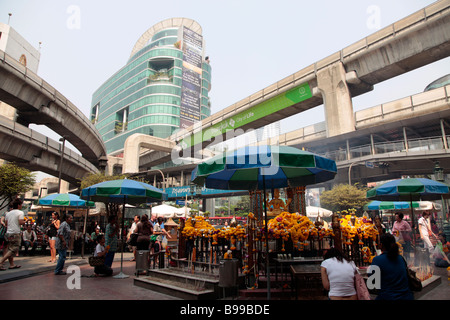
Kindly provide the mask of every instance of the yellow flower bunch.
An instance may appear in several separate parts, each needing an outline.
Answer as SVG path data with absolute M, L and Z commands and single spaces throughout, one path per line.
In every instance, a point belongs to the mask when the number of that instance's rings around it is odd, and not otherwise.
M 182 232 L 183 235 L 188 238 L 192 239 L 192 238 L 201 236 L 206 237 L 204 236 L 209 237 L 213 232 L 215 230 L 213 226 L 206 221 L 204 217 L 200 216 L 195 216 L 195 218 L 189 218 L 186 222 L 185 226 Z
M 344 244 L 351 245 L 353 239 L 358 235 L 359 240 L 358 244 L 363 244 L 362 239 L 367 239 L 371 238 L 375 240 L 378 233 L 373 223 L 365 217 L 358 217 L 350 215 L 346 215 L 340 219 L 340 226 L 342 235 L 344 239 Z
M 322 238 L 329 235 L 332 235 L 332 229 L 317 228 L 310 219 L 297 213 L 283 212 L 268 222 L 268 228 L 269 232 L 274 238 L 286 241 L 291 238 L 295 247 L 298 248 L 298 242 L 305 242 L 310 236 L 313 237 L 318 236 Z
M 24 217 L 24 220 L 26 224 L 34 224 L 35 222 L 35 220 L 31 217 Z
M 371 253 L 370 248 L 366 246 L 361 249 L 361 250 L 363 257 L 363 261 L 367 263 L 371 263 L 375 255 L 372 256 Z

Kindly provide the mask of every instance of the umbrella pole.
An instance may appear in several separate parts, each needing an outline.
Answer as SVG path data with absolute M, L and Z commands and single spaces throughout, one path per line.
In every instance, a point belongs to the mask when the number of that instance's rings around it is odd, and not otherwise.
M 122 279 L 130 277 L 122 272 L 123 268 L 123 240 L 124 223 L 126 203 L 126 196 L 124 196 L 123 208 L 122 213 L 122 225 L 120 238 L 121 240 L 121 267 L 120 272 L 118 275 L 114 276 L 114 278 L 118 279 Z
M 266 268 L 267 288 L 267 300 L 271 300 L 270 289 L 270 274 L 269 257 L 269 253 L 268 232 L 268 224 L 267 209 L 266 196 L 265 179 L 265 175 L 263 175 L 263 187 L 264 193 L 263 197 L 264 201 L 264 206 L 265 226 L 265 231 L 266 235 L 265 239 L 266 247 Z
M 413 206 L 412 193 L 410 193 L 410 202 L 411 220 L 411 224 L 413 239 L 413 243 L 414 251 L 415 253 L 416 244 L 416 240 L 415 223 L 414 211 Z
M 86 209 L 86 214 L 84 220 L 83 232 L 83 236 L 81 252 L 81 258 L 84 258 L 85 245 L 86 239 L 86 231 L 87 217 L 89 213 L 89 208 Z

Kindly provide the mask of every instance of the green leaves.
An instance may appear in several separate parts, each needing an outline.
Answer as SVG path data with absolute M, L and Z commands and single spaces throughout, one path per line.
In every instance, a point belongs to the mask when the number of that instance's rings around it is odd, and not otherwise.
M 0 166 L 0 209 L 7 207 L 9 203 L 13 201 L 16 197 L 21 195 L 32 189 L 32 188 L 35 183 L 35 178 L 34 174 L 30 171 L 24 168 L 20 167 L 13 163 L 7 163 Z

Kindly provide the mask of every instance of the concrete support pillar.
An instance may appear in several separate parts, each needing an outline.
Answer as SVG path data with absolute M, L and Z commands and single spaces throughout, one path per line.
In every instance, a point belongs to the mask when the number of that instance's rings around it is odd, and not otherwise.
M 330 137 L 350 132 L 355 131 L 355 124 L 354 115 L 351 97 L 346 78 L 346 72 L 342 63 L 341 62 L 337 62 L 326 68 L 322 69 L 317 72 L 317 85 L 323 97 L 325 114 L 327 129 L 327 137 Z
M 175 146 L 174 142 L 169 140 L 147 135 L 143 134 L 133 134 L 127 138 L 124 145 L 123 168 L 123 173 L 135 173 L 139 172 L 139 163 L 140 151 L 141 147 L 143 148 L 170 153 Z

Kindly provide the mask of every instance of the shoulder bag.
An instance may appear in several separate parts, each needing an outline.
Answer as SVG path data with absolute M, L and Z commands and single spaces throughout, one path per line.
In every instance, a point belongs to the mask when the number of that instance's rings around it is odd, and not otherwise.
M 357 294 L 358 300 L 371 300 L 371 298 L 364 279 L 359 273 L 357 270 L 355 273 L 355 286 Z
M 89 265 L 94 267 L 99 266 L 101 266 L 105 264 L 105 259 L 104 255 L 103 257 L 90 256 L 89 259 Z

